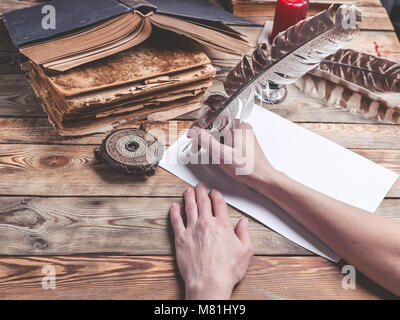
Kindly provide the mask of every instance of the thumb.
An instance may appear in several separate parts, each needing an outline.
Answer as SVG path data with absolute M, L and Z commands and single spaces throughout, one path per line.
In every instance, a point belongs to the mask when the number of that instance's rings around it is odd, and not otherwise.
M 211 158 L 213 162 L 218 164 L 223 163 L 229 158 L 230 160 L 232 153 L 231 147 L 222 144 L 218 141 L 206 130 L 196 126 L 191 128 L 188 133 L 188 137 L 193 139 L 203 148 L 207 151 Z
M 241 241 L 243 244 L 247 245 L 251 245 L 251 240 L 250 233 L 248 227 L 248 219 L 244 217 L 242 217 L 239 221 L 236 227 L 235 232 L 237 236 Z

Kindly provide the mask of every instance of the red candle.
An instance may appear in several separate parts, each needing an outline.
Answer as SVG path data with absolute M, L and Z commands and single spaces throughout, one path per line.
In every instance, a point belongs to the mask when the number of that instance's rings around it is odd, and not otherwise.
M 306 18 L 309 2 L 309 0 L 277 0 L 273 28 L 270 38 L 271 43 L 277 34 L 289 28 L 289 27 Z

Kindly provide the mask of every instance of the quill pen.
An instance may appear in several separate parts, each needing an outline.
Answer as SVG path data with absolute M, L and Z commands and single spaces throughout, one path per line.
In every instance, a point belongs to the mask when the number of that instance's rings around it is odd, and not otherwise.
M 271 64 L 266 61 L 260 65 L 266 66 L 261 70 L 250 72 L 251 68 L 246 57 L 232 70 L 236 76 L 231 78 L 235 81 L 225 81 L 224 86 L 228 97 L 219 94 L 214 97 L 210 96 L 204 103 L 208 108 L 208 112 L 201 112 L 199 118 L 194 124 L 203 128 L 212 128 L 221 130 L 225 126 L 232 123 L 231 115 L 236 115 L 239 105 L 250 106 L 254 100 L 254 95 L 260 83 L 269 83 L 273 86 L 290 84 L 317 66 L 325 58 L 334 53 L 353 37 L 360 30 L 355 22 L 362 21 L 361 13 L 355 5 L 343 5 L 337 9 L 335 18 L 332 7 L 311 18 L 304 20 L 277 35 L 272 44 L 271 51 Z M 253 68 L 254 66 L 254 52 L 253 54 Z

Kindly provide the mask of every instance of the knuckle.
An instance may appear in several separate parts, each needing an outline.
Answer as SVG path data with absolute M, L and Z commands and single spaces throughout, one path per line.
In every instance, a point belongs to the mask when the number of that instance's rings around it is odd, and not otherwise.
M 224 217 L 220 217 L 216 219 L 218 220 L 216 221 L 219 221 L 219 224 L 222 228 L 227 229 L 233 229 L 232 224 L 230 220 Z
M 207 219 L 201 218 L 203 219 L 200 219 L 198 223 L 200 230 L 204 230 L 202 231 L 209 229 L 210 225 L 210 221 Z

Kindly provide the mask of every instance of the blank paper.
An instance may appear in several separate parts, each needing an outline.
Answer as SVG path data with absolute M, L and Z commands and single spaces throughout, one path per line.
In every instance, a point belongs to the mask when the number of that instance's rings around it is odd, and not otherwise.
M 291 122 L 259 106 L 255 106 L 252 113 L 247 121 L 253 126 L 257 138 L 265 154 L 273 166 L 295 180 L 322 193 L 349 204 L 371 212 L 375 211 L 398 177 L 395 173 L 357 154 Z M 160 166 L 193 186 L 201 182 L 210 189 L 215 188 L 222 192 L 227 203 L 253 217 L 265 225 L 310 251 L 334 261 L 339 261 L 340 257 L 314 235 L 268 199 L 224 174 L 217 165 L 192 164 L 186 165 L 179 164 L 177 160 L 178 152 L 188 143 L 188 138 L 184 135 L 165 152 Z

